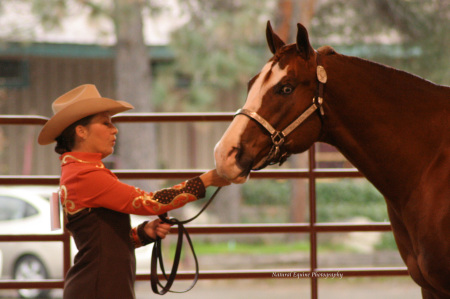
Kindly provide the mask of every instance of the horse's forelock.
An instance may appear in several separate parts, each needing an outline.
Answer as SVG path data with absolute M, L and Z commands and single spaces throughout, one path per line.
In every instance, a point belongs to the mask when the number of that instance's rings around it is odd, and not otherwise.
M 297 52 L 295 45 L 296 44 L 292 44 L 285 46 L 282 48 L 274 55 L 270 61 L 272 62 L 272 67 L 276 65 L 277 63 L 280 68 L 281 69 L 285 69 L 288 65 L 293 64 L 292 60 L 298 57 Z

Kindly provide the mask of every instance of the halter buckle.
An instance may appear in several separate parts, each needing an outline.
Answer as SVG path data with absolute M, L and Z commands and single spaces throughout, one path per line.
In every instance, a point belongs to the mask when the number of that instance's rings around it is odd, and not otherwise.
M 321 116 L 324 116 L 323 102 L 323 98 L 319 96 L 315 97 L 314 96 L 313 101 L 314 105 L 319 109 Z
M 285 137 L 282 132 L 278 131 L 275 132 L 275 133 L 271 135 L 271 140 L 272 138 L 273 145 L 277 146 L 277 147 L 282 145 L 284 143 L 285 139 Z

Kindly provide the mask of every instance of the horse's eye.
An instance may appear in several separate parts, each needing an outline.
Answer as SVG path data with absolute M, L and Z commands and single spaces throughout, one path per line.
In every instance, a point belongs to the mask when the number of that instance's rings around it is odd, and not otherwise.
M 293 89 L 293 87 L 289 85 L 286 85 L 282 87 L 281 92 L 284 94 L 288 94 L 292 93 Z

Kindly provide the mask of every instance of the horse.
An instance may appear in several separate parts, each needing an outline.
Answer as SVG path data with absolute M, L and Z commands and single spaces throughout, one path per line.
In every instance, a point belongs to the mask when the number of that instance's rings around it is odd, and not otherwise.
M 367 60 L 340 54 L 328 45 L 314 50 L 310 43 L 307 30 L 303 25 L 297 24 L 296 43 L 287 44 L 275 33 L 268 21 L 266 32 L 267 43 L 273 55 L 258 74 L 249 81 L 247 98 L 243 107 L 237 111 L 235 117 L 213 150 L 218 174 L 234 183 L 245 183 L 251 170 L 258 170 L 273 164 L 282 164 L 290 155 L 304 152 L 316 142 L 327 143 L 337 148 L 384 196 L 394 236 L 401 256 L 412 278 L 421 288 L 423 298 L 450 298 L 450 90 L 448 86 L 438 85 L 410 73 Z

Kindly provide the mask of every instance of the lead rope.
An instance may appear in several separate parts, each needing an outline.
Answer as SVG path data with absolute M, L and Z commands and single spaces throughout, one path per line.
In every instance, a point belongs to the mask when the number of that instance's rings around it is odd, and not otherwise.
M 187 230 L 184 226 L 184 224 L 191 222 L 200 216 L 206 209 L 214 199 L 222 187 L 218 187 L 214 193 L 199 212 L 192 218 L 182 221 L 172 217 L 169 219 L 167 213 L 158 216 L 163 222 L 178 226 L 178 235 L 176 248 L 171 271 L 169 276 L 166 274 L 163 261 L 162 252 L 162 245 L 161 238 L 158 237 L 154 244 L 152 252 L 150 270 L 150 282 L 152 290 L 155 294 L 163 295 L 168 292 L 175 293 L 185 293 L 192 289 L 195 285 L 199 276 L 199 270 L 198 261 L 191 239 Z M 183 236 L 185 236 L 191 250 L 195 263 L 195 273 L 193 282 L 189 288 L 183 291 L 173 291 L 171 288 L 175 280 L 181 256 L 183 241 Z M 163 285 L 158 276 L 157 270 L 158 266 L 158 260 L 159 262 L 162 275 L 166 281 L 166 285 Z M 158 290 L 160 286 L 161 290 Z

